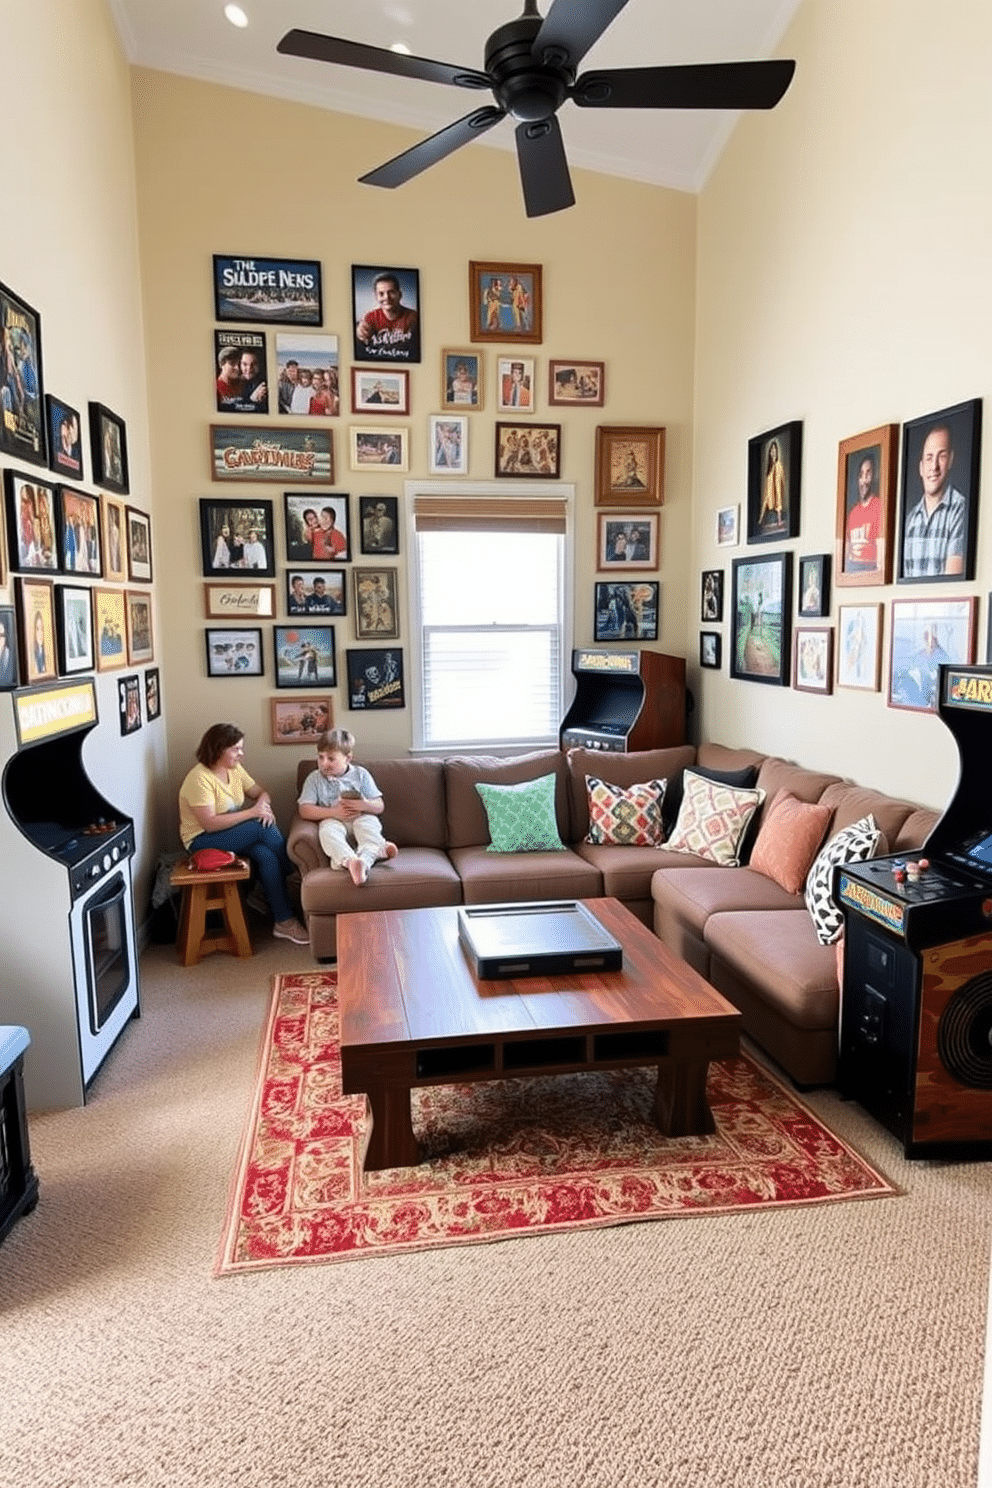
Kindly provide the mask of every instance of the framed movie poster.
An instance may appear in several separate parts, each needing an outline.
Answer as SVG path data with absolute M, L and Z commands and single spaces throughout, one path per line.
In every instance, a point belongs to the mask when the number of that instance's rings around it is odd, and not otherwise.
M 625 513 L 599 512 L 598 519 L 597 570 L 602 571 L 618 569 L 627 570 L 656 570 L 659 565 L 659 519 L 657 513 Z
M 127 590 L 125 595 L 126 611 L 127 651 L 128 663 L 133 665 L 152 661 L 154 653 L 152 610 L 151 596 L 148 592 Z
M 895 499 L 899 430 L 897 424 L 889 424 L 840 441 L 838 457 L 834 582 L 838 587 L 875 586 L 890 583 L 892 578 Z
M 322 325 L 321 267 L 318 261 L 292 259 L 260 258 L 213 255 L 215 318 L 219 321 L 249 322 L 260 321 L 270 324 L 306 325 Z
M 396 639 L 399 635 L 399 622 L 397 598 L 397 568 L 390 567 L 374 569 L 353 569 L 355 607 L 355 626 L 357 639 L 372 639 L 379 638 Z
M 752 438 L 748 444 L 747 544 L 778 542 L 784 538 L 798 536 L 800 528 L 800 506 L 802 421 L 794 421 Z
M 335 647 L 335 631 L 333 625 L 310 625 L 294 624 L 275 627 L 273 632 L 276 668 L 276 687 L 281 688 L 333 688 L 337 686 Z
M 141 582 L 152 582 L 152 550 L 149 515 L 129 505 L 126 508 L 126 526 L 128 574 L 130 580 Z
M 838 632 L 836 682 L 838 687 L 877 692 L 880 687 L 882 620 L 883 608 L 882 603 L 841 605 L 838 609 Z
M 118 494 L 129 494 L 129 473 L 127 449 L 126 428 L 124 420 L 99 403 L 90 401 L 89 409 L 92 480 L 97 484 Z
M 58 572 L 60 565 L 60 552 L 58 542 L 54 486 L 11 469 L 5 469 L 4 477 L 7 541 L 10 568 L 16 572 Z
M 361 551 L 363 555 L 395 555 L 399 553 L 399 530 L 398 497 L 373 495 L 359 497 L 359 517 L 361 529 Z
M 549 364 L 549 405 L 567 407 L 583 406 L 588 407 L 602 407 L 605 400 L 605 364 L 600 361 L 566 361 L 552 359 Z
M 159 668 L 148 668 L 144 673 L 145 693 L 145 710 L 147 722 L 153 721 L 161 716 L 161 689 Z
M 347 651 L 348 707 L 352 710 L 367 710 L 405 707 L 403 661 L 403 651 L 398 648 L 368 648 Z
M 542 339 L 542 266 L 537 264 L 472 261 L 469 266 L 470 339 L 474 342 L 509 342 L 540 343 Z
M 275 745 L 315 746 L 323 733 L 333 725 L 332 699 L 328 696 L 322 698 L 270 699 L 271 725 L 271 742 Z
M 25 577 L 17 580 L 16 600 L 18 613 L 19 647 L 24 682 L 28 685 L 53 680 L 57 677 L 56 635 L 53 583 L 49 580 Z
M 53 471 L 70 480 L 83 480 L 83 458 L 80 419 L 79 412 L 48 393 L 45 398 L 49 455 L 49 466 Z
M 14 607 L 0 605 L 0 690 L 11 690 L 17 687 L 19 683 L 18 646 L 17 629 Z
M 285 607 L 288 615 L 344 615 L 347 609 L 346 594 L 346 575 L 344 569 L 330 570 L 303 570 L 291 568 L 286 571 L 286 588 Z
M 352 556 L 349 515 L 349 496 L 342 492 L 325 492 L 316 500 L 314 496 L 286 492 L 284 496 L 284 511 L 287 560 L 293 564 L 305 564 L 349 561 Z
M 596 432 L 596 506 L 661 506 L 664 501 L 664 468 L 665 428 L 598 426 Z
M 797 627 L 794 633 L 793 650 L 793 676 L 792 685 L 795 690 L 825 694 L 831 694 L 833 690 L 833 626 L 816 627 Z
M 204 576 L 228 575 L 232 570 L 245 577 L 252 575 L 273 577 L 275 573 L 273 533 L 273 503 L 268 500 L 250 499 L 222 501 L 205 498 L 200 500 L 201 552 Z
M 120 729 L 121 735 L 129 735 L 142 727 L 141 705 L 141 693 L 140 678 L 136 674 L 118 679 Z
M 767 556 L 736 559 L 732 562 L 731 638 L 730 675 L 734 678 L 781 686 L 788 686 L 791 654 L 792 555 L 790 551 Z
M 215 400 L 217 412 L 227 414 L 267 414 L 270 407 L 265 333 L 225 330 L 214 331 Z
M 251 677 L 264 675 L 264 664 L 261 628 L 252 627 L 237 629 L 206 628 L 205 633 L 207 675 L 212 678 L 231 677 Z
M 416 363 L 421 360 L 421 332 L 419 270 L 412 268 L 398 268 L 388 265 L 352 265 L 353 359 L 357 362 L 383 362 Z
M 594 639 L 597 643 L 628 640 L 653 641 L 658 640 L 659 583 L 655 581 L 615 582 L 597 581 L 594 586 Z
M 936 712 L 940 664 L 971 664 L 975 657 L 977 598 L 971 597 L 949 599 L 893 600 L 891 613 L 888 705 L 913 711 Z
M 284 332 L 276 334 L 278 413 L 289 416 L 320 417 L 337 416 L 340 412 L 339 354 L 337 335 Z
M 55 591 L 55 613 L 58 650 L 58 668 L 60 675 L 66 676 L 95 669 L 91 592 L 88 587 L 57 583 Z
M 897 577 L 899 583 L 933 583 L 975 578 L 982 403 L 979 398 L 906 422 L 903 427 L 902 486 L 899 555 Z
M 0 284 L 0 451 L 21 460 L 40 465 L 47 464 L 47 437 L 43 390 L 40 328 L 40 318 L 37 312 L 5 285 Z
M 482 358 L 479 353 L 445 348 L 441 354 L 441 408 L 462 411 L 466 409 L 480 409 L 483 405 L 483 371 Z
M 307 428 L 277 428 L 270 424 L 227 426 L 210 425 L 211 475 L 215 481 L 287 481 L 329 484 L 333 482 L 334 472 L 332 430 L 316 423 Z
M 99 499 L 67 486 L 58 486 L 56 494 L 56 513 L 63 572 L 102 576 L 103 570 L 101 550 Z
M 93 624 L 96 665 L 97 673 L 122 668 L 126 663 L 125 636 L 126 630 L 124 591 L 114 588 L 94 587 L 92 591 L 94 612 Z

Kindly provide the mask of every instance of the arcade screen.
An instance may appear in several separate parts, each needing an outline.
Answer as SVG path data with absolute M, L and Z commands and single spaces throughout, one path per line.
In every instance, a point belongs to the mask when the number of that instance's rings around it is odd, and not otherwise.
M 992 834 L 983 829 L 980 833 L 974 835 L 963 844 L 966 855 L 988 868 L 992 868 Z

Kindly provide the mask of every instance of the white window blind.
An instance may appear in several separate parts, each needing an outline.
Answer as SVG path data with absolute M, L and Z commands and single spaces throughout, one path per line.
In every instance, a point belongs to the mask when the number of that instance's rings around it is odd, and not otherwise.
M 567 508 L 563 497 L 478 498 L 453 493 L 449 496 L 416 496 L 413 509 L 421 686 L 419 745 L 426 748 L 556 743 L 563 710 Z

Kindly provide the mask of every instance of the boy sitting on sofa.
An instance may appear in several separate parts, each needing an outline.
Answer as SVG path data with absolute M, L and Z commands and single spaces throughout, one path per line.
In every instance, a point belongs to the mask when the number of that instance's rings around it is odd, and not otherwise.
M 371 865 L 378 861 L 395 858 L 398 850 L 395 844 L 385 840 L 379 819 L 384 809 L 384 801 L 372 776 L 366 768 L 353 763 L 355 737 L 346 729 L 331 729 L 322 734 L 317 745 L 318 767 L 306 777 L 298 800 L 299 814 L 303 819 L 317 822 L 320 843 L 332 867 L 346 869 L 356 887 L 366 883 Z

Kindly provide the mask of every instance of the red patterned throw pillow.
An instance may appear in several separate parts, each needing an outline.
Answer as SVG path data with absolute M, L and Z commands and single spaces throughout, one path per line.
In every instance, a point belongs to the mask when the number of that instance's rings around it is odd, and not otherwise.
M 595 777 L 586 776 L 590 824 L 586 842 L 599 845 L 606 844 L 622 846 L 659 846 L 664 839 L 662 808 L 666 785 L 665 780 L 654 780 L 623 788 L 611 785 Z

